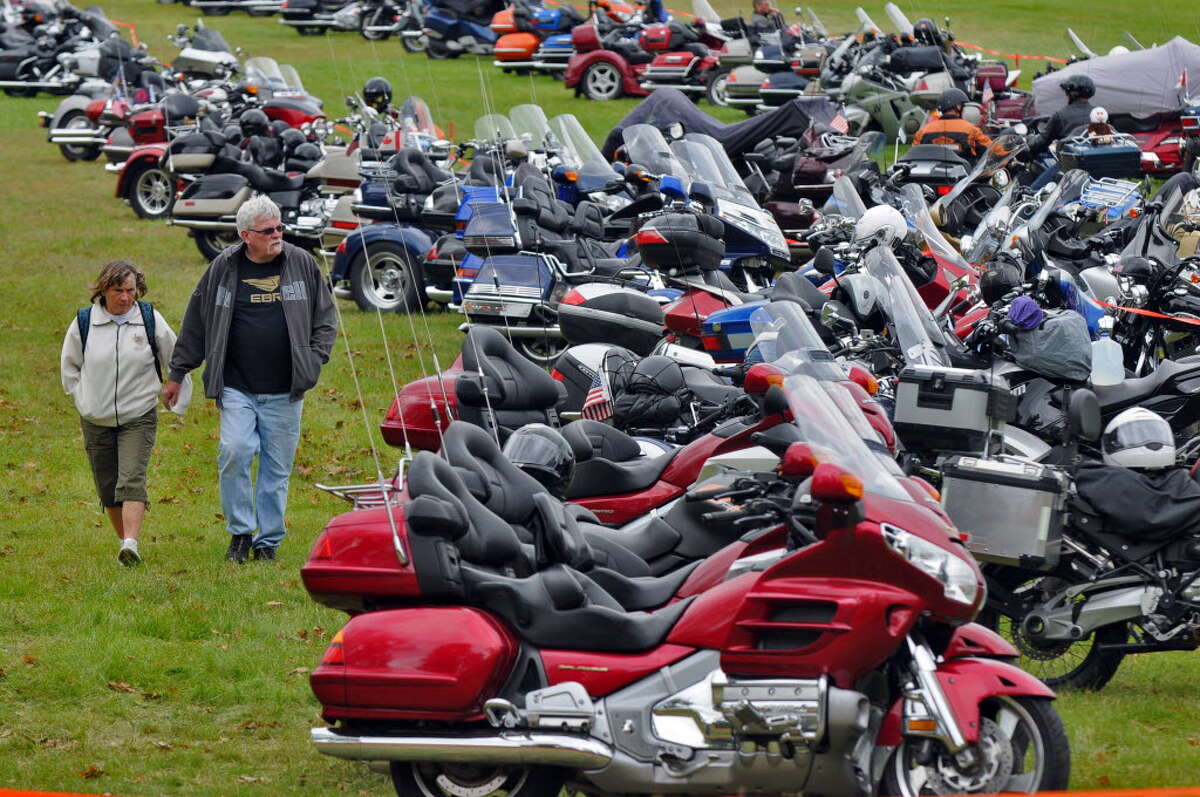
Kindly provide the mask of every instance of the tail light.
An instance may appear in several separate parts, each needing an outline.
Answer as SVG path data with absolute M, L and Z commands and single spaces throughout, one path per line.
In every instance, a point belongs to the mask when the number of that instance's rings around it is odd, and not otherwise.
M 561 382 L 565 382 L 565 375 L 556 368 L 550 372 L 550 376 L 555 380 Z
M 467 220 L 455 220 L 455 232 L 464 232 L 467 225 Z
M 435 244 L 424 256 L 426 260 L 436 260 L 438 256 L 438 248 Z
M 770 89 L 770 79 L 764 79 L 760 85 L 760 89 Z
M 357 222 L 333 220 L 332 227 L 336 229 L 355 230 L 358 226 Z
M 320 663 L 323 666 L 345 665 L 343 646 L 343 630 L 339 630 L 328 647 Z
M 750 395 L 764 395 L 772 385 L 782 385 L 785 376 L 784 372 L 775 366 L 764 363 L 757 363 L 749 368 L 746 373 L 743 384 L 744 391 Z
M 701 342 L 704 349 L 711 352 L 716 351 L 721 351 L 724 347 L 724 343 L 723 336 L 717 335 L 702 335 Z
M 333 559 L 332 544 L 327 534 L 322 533 L 317 539 L 309 556 L 309 561 L 328 561 Z
M 953 187 L 954 186 L 948 185 L 938 185 L 935 190 L 938 196 L 944 196 L 950 193 Z
M 583 294 L 578 291 L 571 291 L 560 300 L 560 304 L 571 305 L 582 305 L 586 300 Z
M 650 244 L 669 244 L 668 240 L 662 233 L 655 229 L 644 229 L 637 232 L 635 236 L 635 244 L 639 246 Z
M 345 254 L 349 240 L 343 239 L 338 245 L 335 251 L 339 254 Z

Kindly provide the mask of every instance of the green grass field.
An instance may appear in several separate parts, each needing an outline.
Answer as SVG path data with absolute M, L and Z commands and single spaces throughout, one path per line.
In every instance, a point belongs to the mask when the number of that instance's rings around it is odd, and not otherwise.
M 97 164 L 67 164 L 35 125 L 35 111 L 55 107 L 56 98 L 0 99 L 0 236 L 5 256 L 0 323 L 0 466 L 8 474 L 1 487 L 8 519 L 0 522 L 0 786 L 118 794 L 388 794 L 389 782 L 362 766 L 328 759 L 310 750 L 306 731 L 320 719 L 306 677 L 345 618 L 310 602 L 297 572 L 321 527 L 345 505 L 313 488 L 314 482 L 355 482 L 393 471 L 399 452 L 383 445 L 376 429 L 396 386 L 432 369 L 433 355 L 446 365 L 459 345 L 454 316 L 377 318 L 341 302 L 345 328 L 320 385 L 308 397 L 289 513 L 290 533 L 276 562 L 233 566 L 221 559 L 226 543 L 214 476 L 218 413 L 199 399 L 180 424 L 163 417 L 150 476 L 153 503 L 143 538 L 144 567 L 126 571 L 115 562 L 116 543 L 94 500 L 74 409 L 59 387 L 57 360 L 63 334 L 100 264 L 117 257 L 132 259 L 148 271 L 151 299 L 176 328 L 188 296 L 205 265 L 184 232 L 139 220 L 113 194 L 114 179 Z M 484 111 L 534 100 L 550 114 L 572 111 L 598 139 L 635 103 L 594 104 L 574 99 L 551 78 L 503 76 L 485 60 L 431 61 L 403 54 L 396 42 L 369 43 L 350 33 L 303 39 L 277 21 L 237 15 L 209 20 L 233 45 L 295 65 L 334 116 L 343 97 L 376 73 L 392 79 L 397 95 L 422 94 L 440 123 L 461 133 Z M 1059 700 L 1074 745 L 1074 788 L 1200 785 L 1200 735 L 1195 720 L 1198 658 L 1175 654 L 1130 659 L 1104 693 Z M 909 17 L 949 15 L 960 38 L 1006 52 L 1065 55 L 1062 29 L 1069 21 L 1093 48 L 1107 50 L 1126 28 L 1148 43 L 1177 33 L 1199 39 L 1192 3 L 1159 0 L 1098 8 L 1093 3 L 1010 1 L 983 3 L 907 3 Z M 133 22 L 154 53 L 171 58 L 164 35 L 194 13 L 145 0 L 105 3 L 113 18 Z M 825 1 L 815 5 L 831 29 L 850 28 L 852 6 Z M 882 8 L 868 8 L 882 24 Z

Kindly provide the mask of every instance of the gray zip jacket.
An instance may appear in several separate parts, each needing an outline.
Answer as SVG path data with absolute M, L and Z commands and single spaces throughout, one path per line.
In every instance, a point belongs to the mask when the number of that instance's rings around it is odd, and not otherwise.
M 229 332 L 237 288 L 237 267 L 245 243 L 227 248 L 215 258 L 200 280 L 189 301 L 169 365 L 169 380 L 179 381 L 203 362 L 206 366 L 203 376 L 206 397 L 219 400 L 224 384 L 223 376 Z M 303 250 L 285 242 L 282 251 L 283 263 L 280 282 L 281 299 L 291 347 L 292 361 L 291 401 L 300 400 L 306 391 L 316 385 L 322 365 L 328 361 L 337 330 L 334 305 L 328 284 L 311 256 Z

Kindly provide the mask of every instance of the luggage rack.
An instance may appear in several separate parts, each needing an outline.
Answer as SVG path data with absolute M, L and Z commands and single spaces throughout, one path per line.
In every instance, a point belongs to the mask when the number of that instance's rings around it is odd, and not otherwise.
M 411 457 L 403 457 L 398 464 L 396 474 L 391 481 L 385 483 L 375 482 L 337 486 L 319 483 L 313 484 L 317 489 L 327 492 L 352 504 L 354 509 L 372 509 L 393 506 L 394 497 L 404 490 L 406 471 L 411 461 Z
M 1129 206 L 1129 200 L 1138 196 L 1140 185 L 1138 181 L 1104 177 L 1091 179 L 1082 191 L 1080 198 L 1081 203 L 1090 206 L 1112 208 Z

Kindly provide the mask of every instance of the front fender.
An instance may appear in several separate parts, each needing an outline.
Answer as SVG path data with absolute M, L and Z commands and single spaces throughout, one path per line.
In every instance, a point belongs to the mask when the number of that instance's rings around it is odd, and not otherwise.
M 163 142 L 138 146 L 131 152 L 118 173 L 115 196 L 119 198 L 125 197 L 129 188 L 129 175 L 138 170 L 134 167 L 144 164 L 158 166 L 167 150 L 167 145 Z
M 1016 659 L 1019 655 L 1017 649 L 999 634 L 979 623 L 969 623 L 955 629 L 950 641 L 942 655 L 945 660 L 973 657 Z
M 60 127 L 62 118 L 67 112 L 75 110 L 85 111 L 88 105 L 93 101 L 92 98 L 78 94 L 74 94 L 63 99 L 52 113 L 51 120 L 47 134 L 47 138 L 49 139 L 50 130 Z
M 980 704 L 991 698 L 1003 696 L 1021 696 L 1054 699 L 1055 693 L 1040 680 L 1011 664 L 994 659 L 962 658 L 942 663 L 935 674 L 947 699 L 954 717 L 969 744 L 978 743 L 980 719 Z M 878 745 L 896 747 L 902 739 L 903 698 L 899 698 L 893 705 L 882 725 L 877 740 Z
M 611 63 L 621 71 L 623 76 L 628 73 L 628 66 L 624 58 L 610 50 L 600 49 L 576 54 L 569 59 L 567 68 L 564 73 L 564 84 L 566 88 L 573 88 L 577 86 L 587 68 L 598 61 L 606 61 Z
M 349 268 L 366 246 L 375 241 L 389 241 L 401 244 L 419 264 L 434 243 L 430 234 L 418 227 L 390 222 L 385 222 L 360 226 L 346 237 L 344 249 L 339 246 L 330 275 L 334 282 L 349 278 Z

